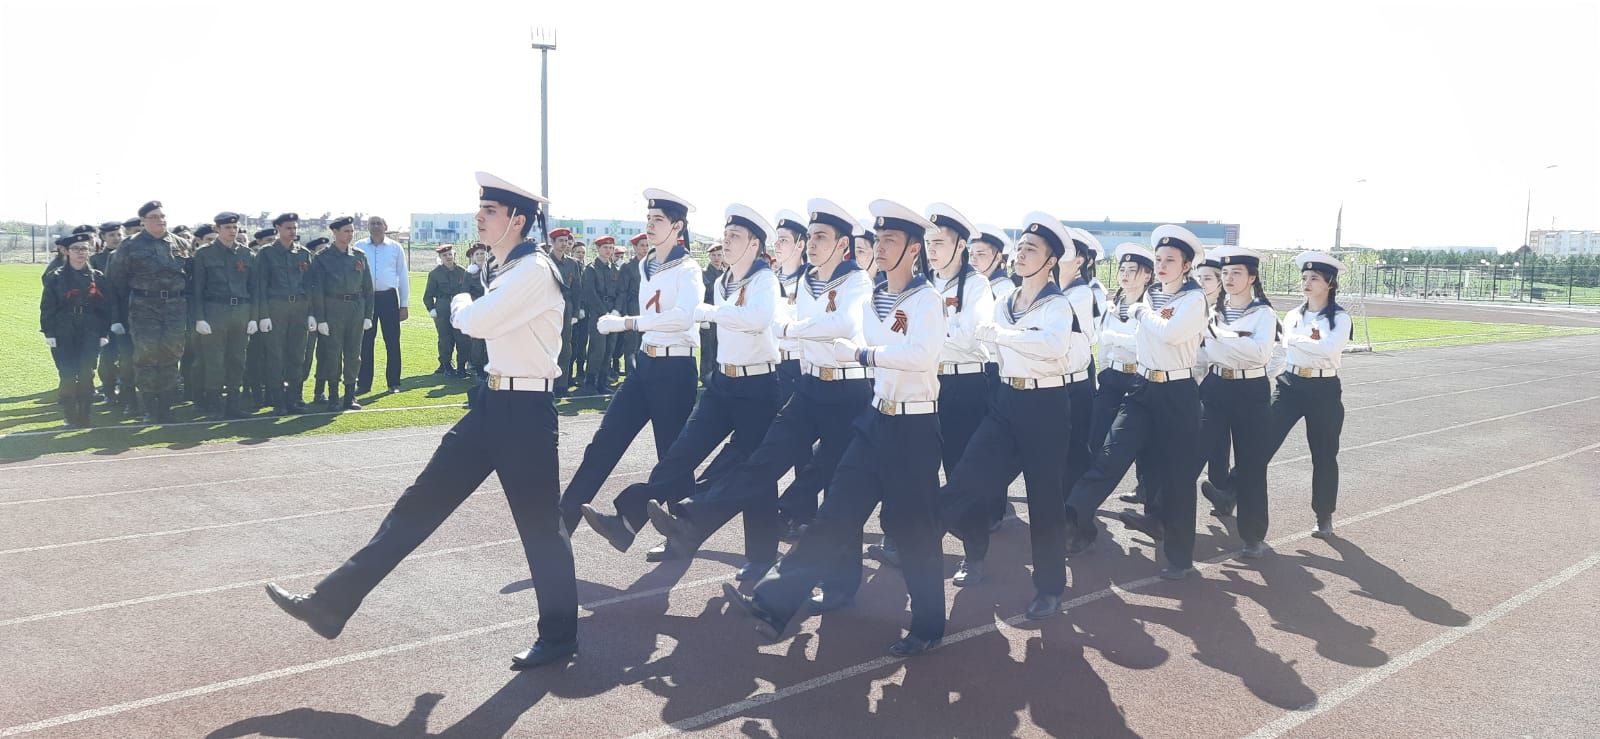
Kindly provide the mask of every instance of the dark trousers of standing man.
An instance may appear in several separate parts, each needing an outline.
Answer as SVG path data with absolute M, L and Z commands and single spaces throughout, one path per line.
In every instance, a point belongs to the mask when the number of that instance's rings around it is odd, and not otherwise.
M 1267 377 L 1232 380 L 1211 373 L 1201 384 L 1200 395 L 1202 402 L 1201 438 L 1212 445 L 1210 467 L 1214 486 L 1222 478 L 1220 485 L 1236 496 L 1239 534 L 1247 542 L 1263 542 L 1268 527 L 1267 466 L 1270 457 L 1267 453 L 1271 432 L 1271 388 Z M 1230 438 L 1237 463 L 1231 477 L 1227 471 Z M 1220 442 L 1221 467 L 1218 466 L 1216 445 Z
M 559 502 L 568 531 L 573 530 L 582 515 L 582 505 L 592 502 L 599 490 L 631 443 L 648 421 L 652 427 L 658 460 L 665 457 L 682 430 L 696 401 L 694 360 L 692 356 L 654 357 L 643 355 L 638 358 L 638 371 L 623 383 L 606 408 L 601 423 L 584 452 L 583 459 Z
M 1095 514 L 1137 459 L 1141 461 L 1148 498 L 1146 514 L 1165 527 L 1162 549 L 1170 566 L 1181 569 L 1191 567 L 1195 536 L 1196 480 L 1201 458 L 1199 388 L 1192 379 L 1184 378 L 1159 383 L 1141 379 L 1127 397 L 1123 407 L 1110 426 L 1104 448 L 1089 471 L 1076 484 L 1066 502 L 1070 522 L 1082 535 L 1092 539 L 1097 535 Z
M 434 320 L 437 336 L 437 349 L 439 366 L 447 369 L 451 368 L 464 371 L 469 360 L 470 346 L 470 338 L 464 333 L 454 328 L 450 321 L 448 306 L 442 305 L 436 310 L 439 314 Z
M 368 543 L 316 586 L 315 597 L 345 619 L 356 611 L 365 597 L 408 555 L 424 541 L 493 473 L 497 474 L 519 532 L 537 596 L 539 638 L 559 645 L 573 642 L 577 636 L 578 607 L 573 557 L 568 530 L 562 526 L 557 506 L 559 493 L 556 414 L 550 392 L 491 391 L 481 384 L 472 390 L 471 409 L 446 435 L 423 471 L 399 498 Z
M 616 379 L 616 373 L 610 369 L 610 358 L 622 337 L 622 333 L 602 334 L 592 328 L 589 339 L 587 364 L 588 376 L 585 381 L 592 384 L 600 392 L 608 391 L 610 383 Z
M 1306 436 L 1312 459 L 1312 509 L 1319 516 L 1332 516 L 1337 506 L 1339 474 L 1337 460 L 1345 411 L 1342 401 L 1342 386 L 1339 377 L 1307 378 L 1286 373 L 1277 378 L 1277 395 L 1271 406 L 1272 423 L 1266 454 L 1268 461 L 1274 456 L 1294 426 L 1303 417 L 1306 422 Z
M 967 451 L 955 469 L 947 473 L 948 483 L 941 496 L 944 525 L 964 542 L 969 561 L 986 559 L 990 536 L 990 500 L 998 494 L 1002 497 L 1019 470 L 1024 478 L 1028 503 L 1034 586 L 1039 594 L 1060 595 L 1065 588 L 1065 513 L 1062 482 L 1067 463 L 1061 432 L 1071 416 L 1070 391 L 1065 387 L 1019 390 L 1003 384 L 997 391 L 995 403 L 971 439 Z
M 594 317 L 585 317 L 571 327 L 572 347 L 569 359 L 570 363 L 562 368 L 568 373 L 568 383 L 575 385 L 582 384 L 586 374 L 588 342 L 594 321 Z
M 691 497 L 696 491 L 694 471 L 726 438 L 729 444 L 712 465 L 725 467 L 744 461 L 762 441 L 778 410 L 776 373 L 742 377 L 729 377 L 719 372 L 713 375 L 678 437 L 653 469 L 647 483 L 636 483 L 625 488 L 616 499 L 616 509 L 634 531 L 642 530 L 648 519 L 647 501 L 675 502 Z M 774 562 L 777 558 L 778 532 L 776 499 L 772 496 L 765 497 L 771 504 L 747 509 L 745 519 L 746 556 L 752 562 Z
M 868 406 L 853 422 L 853 437 L 829 485 L 829 492 L 814 522 L 778 564 L 754 589 L 754 599 L 769 613 L 786 623 L 820 584 L 831 594 L 842 584 L 850 595 L 849 581 L 860 581 L 862 528 L 881 501 L 884 532 L 898 544 L 912 612 L 911 635 L 931 642 L 943 638 L 945 614 L 938 479 L 940 436 L 938 414 L 887 416 Z
M 358 385 L 361 392 L 370 391 L 374 373 L 374 359 L 375 337 L 381 328 L 386 352 L 385 376 L 387 387 L 399 386 L 401 378 L 401 354 L 399 341 L 400 329 L 398 289 L 374 292 L 374 328 L 365 331 L 362 340 L 361 364 L 358 376 Z

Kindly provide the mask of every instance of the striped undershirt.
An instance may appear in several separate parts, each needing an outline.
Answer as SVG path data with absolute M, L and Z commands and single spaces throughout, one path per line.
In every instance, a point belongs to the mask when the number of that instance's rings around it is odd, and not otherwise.
M 873 301 L 874 309 L 880 321 L 885 320 L 893 307 L 895 301 L 898 297 L 898 293 L 891 293 L 886 290 L 874 292 Z
M 1230 305 L 1225 305 L 1224 312 L 1225 323 L 1226 322 L 1231 324 L 1241 317 L 1245 310 L 1245 308 L 1235 308 Z
M 806 273 L 805 280 L 807 288 L 814 299 L 820 299 L 824 293 L 828 283 L 815 276 L 814 274 Z
M 1166 293 L 1162 290 L 1158 289 L 1149 293 L 1151 304 L 1153 308 L 1159 309 L 1164 308 L 1167 304 L 1174 296 Z

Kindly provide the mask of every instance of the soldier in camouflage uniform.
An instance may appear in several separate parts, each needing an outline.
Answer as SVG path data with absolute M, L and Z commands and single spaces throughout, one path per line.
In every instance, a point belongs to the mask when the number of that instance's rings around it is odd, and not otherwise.
M 99 392 L 110 405 L 118 405 L 121 401 L 118 397 L 119 366 L 118 361 L 118 344 L 114 340 L 109 342 L 98 350 Z M 100 273 L 100 282 L 105 283 L 104 275 L 108 274 L 110 258 L 123 240 L 122 226 L 121 222 L 112 221 L 100 224 L 99 231 L 101 245 L 98 251 L 89 258 L 89 266 Z M 100 288 L 106 293 L 108 309 L 114 297 L 110 293 L 109 283 Z
M 249 336 L 244 377 L 244 390 L 257 409 L 266 405 L 266 387 L 263 368 L 263 355 L 266 339 L 258 332 Z M 275 229 L 265 228 L 254 232 L 248 248 L 251 253 L 253 262 L 260 249 L 275 239 Z M 265 299 L 255 292 L 258 302 L 258 319 L 265 314 Z M 253 273 L 259 283 L 259 274 Z
M 86 427 L 90 425 L 89 414 L 94 392 L 94 366 L 99 350 L 109 343 L 108 329 L 113 317 L 113 299 L 101 286 L 103 274 L 88 265 L 95 234 L 82 233 L 59 238 L 56 243 L 69 251 L 64 264 L 45 275 L 41 303 L 41 330 L 57 367 L 59 379 L 58 399 L 68 428 Z
M 442 244 L 435 251 L 440 264 L 429 272 L 423 297 L 423 306 L 434 321 L 437 334 L 437 350 L 439 366 L 434 373 L 451 377 L 466 377 L 471 338 L 451 325 L 449 305 L 455 294 L 468 292 L 467 284 L 470 278 L 465 269 L 455 262 L 453 244 Z
M 282 213 L 273 220 L 277 238 L 257 253 L 258 282 L 256 292 L 265 306 L 257 335 L 265 335 L 263 366 L 268 401 L 280 416 L 304 411 L 303 388 L 306 375 L 301 372 L 307 332 L 316 330 L 314 322 L 309 325 L 310 305 L 305 281 L 311 265 L 309 252 L 295 243 L 299 217 L 294 213 Z
M 573 383 L 569 371 L 573 356 L 573 331 L 578 319 L 579 306 L 578 289 L 581 281 L 582 267 L 570 258 L 570 251 L 573 241 L 572 230 L 563 227 L 552 230 L 549 235 L 551 240 L 551 255 L 568 290 L 564 293 L 565 305 L 562 323 L 562 343 L 557 362 L 563 373 L 562 377 L 557 378 L 555 392 L 558 397 L 566 394 Z
M 248 337 L 257 332 L 261 307 L 255 295 L 255 257 L 238 237 L 240 214 L 225 211 L 214 218 L 219 238 L 195 251 L 190 309 L 195 319 L 195 331 L 199 336 L 199 352 L 203 366 L 205 405 L 216 420 L 241 418 L 246 415 L 239 389 L 242 385 Z M 228 392 L 225 403 L 222 398 L 224 389 Z
M 315 378 L 313 405 L 323 405 L 328 398 L 327 384 L 320 369 L 313 374 L 313 362 L 321 363 L 321 357 L 318 350 L 320 334 L 314 330 L 307 333 L 305 352 L 300 374 L 302 378 Z M 317 255 L 328 248 L 329 238 L 319 237 L 308 242 L 304 247 L 311 254 L 313 269 Z M 316 310 L 313 305 L 313 315 Z
M 183 352 L 188 319 L 186 291 L 188 279 L 184 271 L 187 243 L 167 231 L 165 216 L 160 201 L 150 201 L 138 209 L 144 231 L 123 244 L 117 252 L 123 258 L 110 262 L 114 272 L 107 277 L 117 296 L 127 296 L 125 315 L 118 315 L 111 328 L 114 333 L 130 330 L 133 338 L 133 359 L 135 384 L 143 399 L 148 422 L 161 423 L 170 421 L 179 381 L 177 364 Z
M 330 222 L 334 243 L 319 252 L 313 261 L 308 287 L 312 295 L 312 311 L 319 340 L 318 381 L 328 383 L 327 411 L 361 408 L 355 397 L 361 358 L 363 333 L 372 327 L 374 311 L 374 287 L 367 256 L 362 250 L 353 248 L 354 218 L 342 216 Z M 341 375 L 344 383 L 342 402 L 338 392 Z
M 117 381 L 118 385 L 117 402 L 123 414 L 128 417 L 138 417 L 143 413 L 138 395 L 135 390 L 132 337 L 121 324 L 115 324 L 109 345 L 117 351 Z M 113 309 L 114 321 L 123 320 L 126 315 L 129 295 L 117 290 L 111 277 L 118 272 L 120 263 L 125 253 L 121 246 L 142 232 L 142 219 L 135 217 L 122 222 L 122 237 L 116 250 L 111 252 L 106 260 L 105 279 L 102 289 L 106 290 L 114 302 Z

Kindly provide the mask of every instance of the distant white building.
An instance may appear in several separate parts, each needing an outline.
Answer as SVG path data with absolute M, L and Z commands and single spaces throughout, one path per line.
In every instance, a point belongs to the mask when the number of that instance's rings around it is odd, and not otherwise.
M 477 239 L 475 213 L 414 213 L 410 215 L 410 238 L 413 243 L 469 243 Z
M 1540 256 L 1555 257 L 1600 254 L 1600 230 L 1533 230 L 1529 237 L 1529 246 L 1532 252 Z

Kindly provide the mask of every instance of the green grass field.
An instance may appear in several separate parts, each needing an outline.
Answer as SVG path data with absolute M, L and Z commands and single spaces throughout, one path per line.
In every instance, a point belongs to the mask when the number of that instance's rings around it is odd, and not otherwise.
M 60 430 L 62 420 L 54 402 L 56 382 L 55 369 L 38 330 L 37 304 L 40 292 L 39 265 L 0 265 L 0 351 L 9 359 L 0 378 L 0 448 L 0 459 L 17 459 L 64 452 L 111 452 L 147 446 L 182 448 L 207 442 L 267 439 L 280 436 L 355 432 L 453 423 L 464 411 L 462 405 L 469 382 L 431 374 L 436 365 L 434 326 L 419 303 L 426 273 L 412 273 L 411 316 L 402 329 L 403 391 L 392 395 L 382 392 L 363 398 L 364 412 L 277 418 L 262 414 L 256 419 L 218 424 L 205 423 L 164 427 L 136 427 L 136 422 L 97 405 L 93 413 L 94 430 Z M 1593 332 L 1589 329 L 1411 319 L 1371 318 L 1370 327 L 1373 346 L 1379 350 L 1528 339 Z M 599 399 L 563 400 L 558 408 L 565 415 L 599 411 L 605 403 Z M 185 405 L 176 411 L 178 421 L 195 421 L 195 412 Z M 1365 343 L 1367 325 L 1357 321 L 1355 343 Z M 383 378 L 383 352 L 379 350 L 375 377 Z

